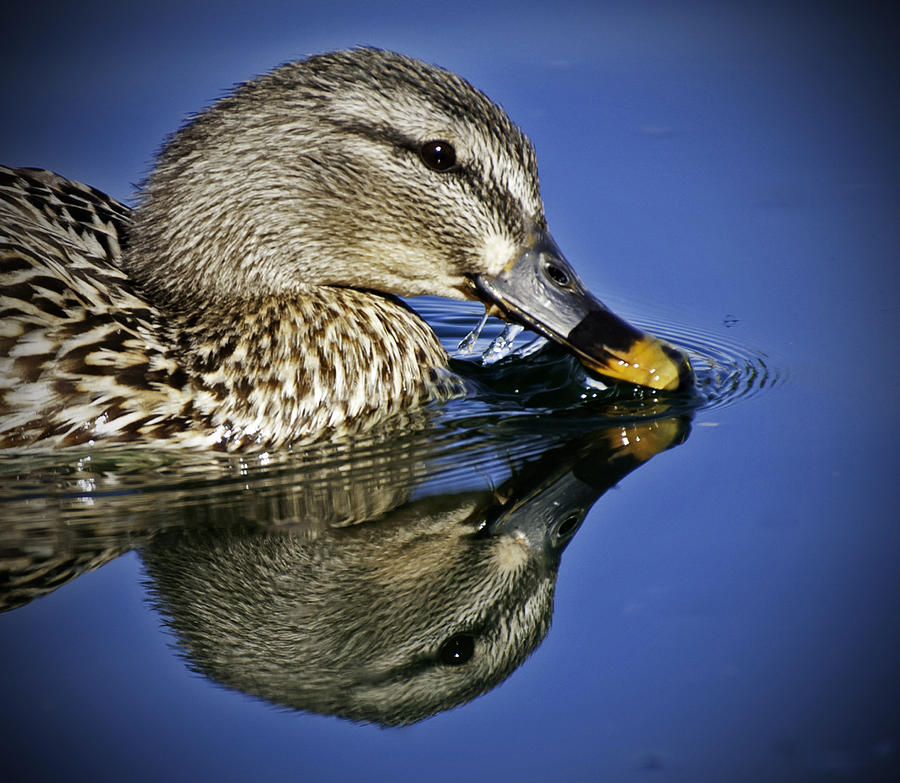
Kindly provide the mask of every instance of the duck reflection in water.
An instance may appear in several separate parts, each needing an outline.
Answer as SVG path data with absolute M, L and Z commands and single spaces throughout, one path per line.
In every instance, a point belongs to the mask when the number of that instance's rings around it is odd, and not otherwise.
M 193 668 L 222 684 L 283 706 L 385 725 L 410 724 L 467 701 L 499 684 L 537 647 L 549 628 L 559 557 L 595 501 L 611 486 L 658 452 L 683 442 L 689 425 L 680 417 L 619 425 L 556 441 L 553 447 L 523 462 L 500 487 L 414 499 L 372 520 L 326 528 L 303 520 L 292 526 L 266 530 L 196 526 L 166 531 L 152 539 L 143 552 L 155 599 Z

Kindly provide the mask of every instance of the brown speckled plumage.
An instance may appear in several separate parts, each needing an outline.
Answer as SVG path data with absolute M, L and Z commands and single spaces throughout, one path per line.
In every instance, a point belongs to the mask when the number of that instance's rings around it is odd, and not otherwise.
M 245 84 L 191 120 L 166 143 L 133 211 L 97 191 L 45 171 L 0 168 L 0 448 L 68 446 L 101 441 L 139 441 L 228 450 L 275 447 L 368 429 L 392 415 L 459 392 L 462 384 L 446 371 L 447 357 L 432 331 L 396 297 L 423 295 L 483 299 L 494 311 L 561 343 L 599 373 L 658 389 L 676 389 L 690 380 L 690 365 L 682 354 L 615 318 L 584 286 L 547 233 L 532 145 L 501 109 L 455 74 L 397 54 L 358 48 L 288 64 Z
M 428 327 L 399 301 L 347 288 L 310 289 L 303 298 L 235 296 L 181 317 L 165 314 L 142 299 L 121 267 L 120 235 L 130 222 L 129 209 L 98 192 L 44 171 L 0 169 L 0 186 L 5 210 L 16 213 L 0 243 L 0 446 L 76 445 L 95 440 L 167 439 L 180 445 L 235 448 L 276 445 L 366 427 L 390 414 L 452 389 L 443 351 Z
M 531 145 L 498 108 L 456 75 L 392 53 L 362 49 L 293 62 L 243 86 L 189 123 L 168 142 L 142 191 L 136 212 L 97 191 L 45 171 L 0 168 L 0 447 L 61 446 L 97 441 L 162 441 L 184 446 L 235 449 L 275 446 L 368 428 L 399 411 L 460 392 L 460 383 L 446 371 L 446 356 L 433 332 L 394 295 L 468 296 L 466 276 L 502 259 L 485 257 L 486 243 L 516 243 L 526 221 L 542 220 Z M 434 134 L 454 140 L 467 173 L 450 187 L 419 161 L 415 147 Z

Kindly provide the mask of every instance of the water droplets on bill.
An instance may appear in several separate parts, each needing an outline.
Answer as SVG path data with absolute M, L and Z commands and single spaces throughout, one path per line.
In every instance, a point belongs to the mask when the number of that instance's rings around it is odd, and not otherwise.
M 510 323 L 505 325 L 504 329 L 497 335 L 493 339 L 481 355 L 482 364 L 491 365 L 508 356 L 525 357 L 535 352 L 547 341 L 538 335 L 517 350 L 513 351 L 516 338 L 524 331 L 524 326 Z M 488 313 L 485 312 L 478 324 L 459 342 L 458 349 L 459 354 L 468 354 L 473 353 L 478 339 L 488 320 Z

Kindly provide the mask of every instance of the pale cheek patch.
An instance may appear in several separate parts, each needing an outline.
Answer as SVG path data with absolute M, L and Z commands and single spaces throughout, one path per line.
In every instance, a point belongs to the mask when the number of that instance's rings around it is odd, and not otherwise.
M 495 564 L 499 572 L 504 575 L 514 575 L 526 566 L 529 559 L 530 548 L 527 540 L 523 534 L 519 533 L 500 537 L 494 546 L 493 556 Z
M 534 181 L 526 176 L 526 171 L 517 163 L 511 162 L 503 168 L 500 178 L 507 190 L 521 203 L 522 214 L 534 218 L 543 213 L 543 207 L 539 195 L 537 195 Z
M 485 274 L 492 276 L 499 275 L 518 255 L 518 247 L 507 237 L 495 234 L 488 236 L 482 248 L 481 267 Z

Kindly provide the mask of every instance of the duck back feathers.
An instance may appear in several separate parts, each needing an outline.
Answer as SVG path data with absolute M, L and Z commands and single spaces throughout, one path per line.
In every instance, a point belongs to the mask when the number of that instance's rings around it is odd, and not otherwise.
M 102 439 L 225 449 L 269 448 L 369 429 L 386 418 L 459 392 L 463 385 L 446 370 L 447 357 L 433 331 L 396 297 L 424 295 L 481 300 L 491 311 L 557 341 L 599 374 L 657 389 L 677 389 L 691 382 L 687 356 L 618 319 L 588 291 L 547 231 L 533 147 L 502 109 L 457 75 L 393 52 L 357 48 L 289 63 L 242 85 L 192 119 L 167 141 L 140 192 L 135 212 L 98 191 L 39 170 L 1 169 L 0 178 L 0 447 L 77 445 Z
M 432 398 L 453 395 L 459 388 L 445 368 L 446 356 L 432 331 L 407 307 L 395 298 L 347 288 L 308 286 L 304 296 L 291 299 L 240 294 L 188 312 L 164 311 L 150 303 L 122 265 L 132 210 L 99 191 L 45 171 L 0 167 L 0 438 L 0 448 L 77 445 L 102 440 L 109 442 L 153 441 L 191 447 L 234 449 L 273 447 L 367 428 L 388 416 Z
M 0 176 L 0 213 L 3 222 L 0 237 L 0 447 L 15 447 L 41 442 L 47 445 L 73 445 L 111 434 L 134 438 L 139 432 L 140 407 L 155 407 L 178 387 L 178 371 L 159 340 L 159 314 L 140 297 L 126 273 L 120 268 L 124 231 L 130 220 L 130 209 L 100 192 L 47 171 L 1 168 Z M 136 385 L 144 396 L 144 406 L 135 406 Z

